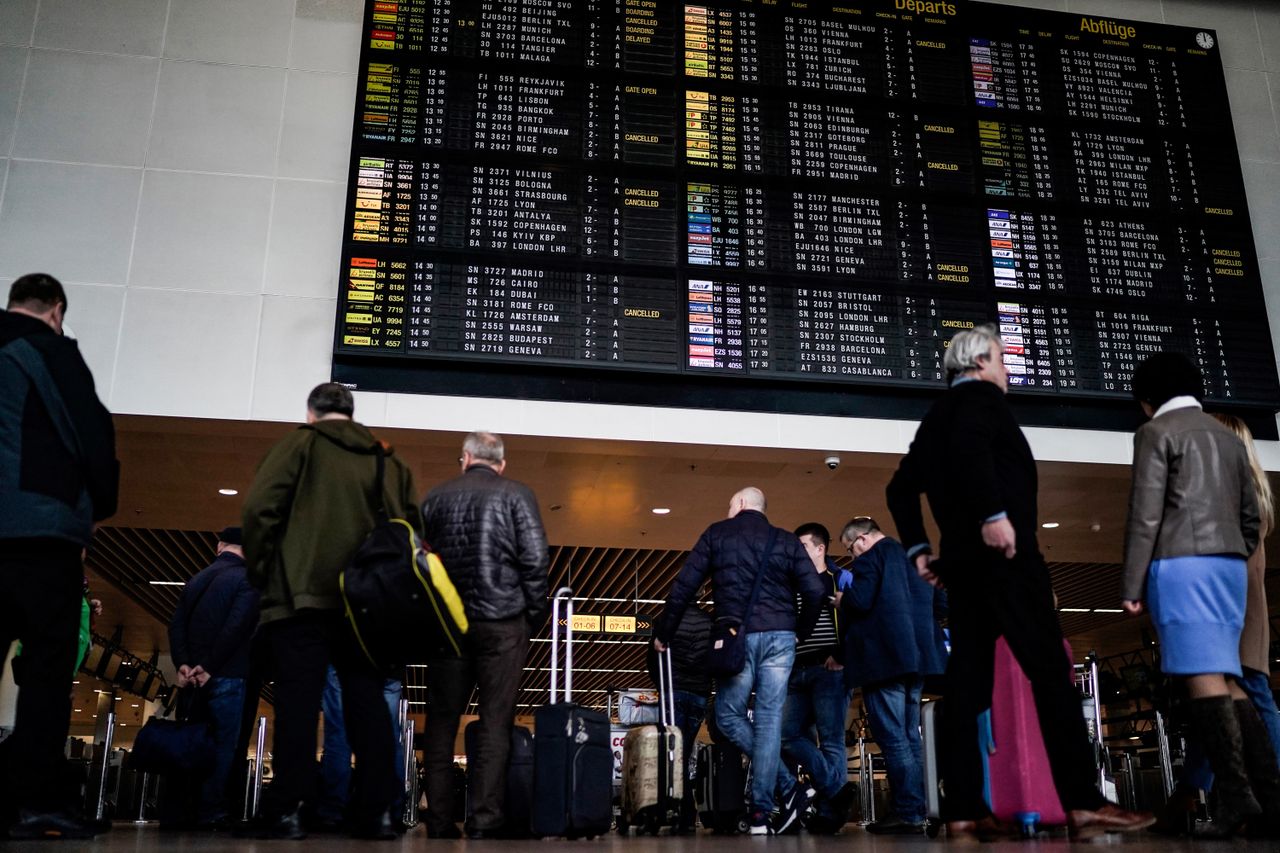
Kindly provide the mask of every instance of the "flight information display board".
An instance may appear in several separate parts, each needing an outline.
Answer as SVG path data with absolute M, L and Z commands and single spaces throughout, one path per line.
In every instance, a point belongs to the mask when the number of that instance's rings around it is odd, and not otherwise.
M 852 0 L 842 3 L 729 0 L 699 4 L 636 0 L 372 0 L 367 6 L 356 108 L 334 361 L 418 366 L 446 360 L 560 370 L 588 367 L 674 377 L 750 378 L 776 383 L 939 387 L 946 341 L 957 331 L 991 320 L 1001 325 L 1012 384 L 1021 392 L 1104 398 L 1127 396 L 1130 373 L 1145 356 L 1163 349 L 1182 350 L 1201 363 L 1210 400 L 1275 408 L 1280 390 L 1217 40 L 1214 31 L 948 0 Z

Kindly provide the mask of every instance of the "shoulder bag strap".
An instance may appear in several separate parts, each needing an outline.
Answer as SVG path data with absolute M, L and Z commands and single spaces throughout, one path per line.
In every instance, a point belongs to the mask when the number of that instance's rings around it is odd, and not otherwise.
M 775 545 L 779 528 L 771 526 L 771 530 L 762 559 L 757 568 L 751 595 L 748 604 L 741 621 L 742 630 L 745 634 L 747 624 L 757 602 L 761 589 L 763 577 L 768 569 L 774 545 Z
M 384 523 L 390 519 L 385 494 L 385 477 L 386 457 L 381 442 L 376 442 L 374 447 L 376 456 L 375 497 L 374 502 L 379 522 Z

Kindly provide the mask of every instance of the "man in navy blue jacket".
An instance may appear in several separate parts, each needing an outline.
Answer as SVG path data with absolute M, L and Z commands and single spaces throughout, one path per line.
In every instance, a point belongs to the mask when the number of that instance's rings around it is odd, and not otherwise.
M 893 817 L 868 826 L 870 832 L 885 834 L 921 833 L 926 821 L 922 747 L 919 728 L 921 695 L 924 676 L 941 674 L 946 666 L 942 632 L 935 619 L 935 590 L 918 577 L 900 544 L 882 533 L 874 519 L 862 515 L 845 524 L 840 539 L 854 557 L 852 585 L 842 594 L 841 607 L 845 617 L 845 683 L 849 688 L 860 687 L 870 724 L 887 766 Z
M 89 838 L 96 830 L 67 811 L 58 796 L 58 770 L 72 712 L 68 679 L 79 664 L 78 634 L 83 602 L 83 555 L 97 523 L 115 514 L 119 474 L 111 416 L 96 395 L 93 378 L 74 341 L 63 333 L 63 319 L 69 305 L 62 285 L 51 276 L 34 272 L 12 282 L 6 310 L 0 313 L 0 590 L 0 650 L 16 639 L 24 643 L 14 731 L 5 745 L 16 771 L 0 773 L 1 832 L 7 822 L 9 838 Z
M 259 614 L 259 593 L 249 582 L 242 549 L 242 535 L 240 527 L 227 527 L 220 533 L 215 560 L 187 583 L 169 626 L 171 656 L 178 671 L 178 686 L 198 688 L 198 702 L 203 705 L 210 721 L 217 752 L 213 771 L 202 784 L 197 822 L 201 828 L 222 828 L 228 823 L 228 782 L 244 718 L 246 682 L 250 673 L 250 649 Z
M 769 835 L 773 829 L 769 823 L 780 756 L 782 712 L 798 639 L 807 639 L 815 625 L 824 594 L 813 565 L 798 539 L 790 532 L 773 527 L 765 516 L 766 499 L 760 490 L 750 486 L 732 496 L 727 519 L 711 525 L 700 537 L 678 576 L 656 626 L 654 648 L 661 653 L 671 641 L 687 609 L 708 575 L 711 579 L 717 621 L 728 618 L 740 621 L 746 647 L 746 663 L 740 674 L 719 680 L 715 712 L 718 729 L 752 759 L 751 835 Z M 786 829 L 808 806 L 800 785 L 786 799 L 777 829 Z M 760 593 L 753 609 L 747 614 L 755 579 L 760 571 Z M 747 707 L 753 688 L 755 692 L 754 719 L 747 719 Z M 802 601 L 798 618 L 796 603 L 797 593 Z

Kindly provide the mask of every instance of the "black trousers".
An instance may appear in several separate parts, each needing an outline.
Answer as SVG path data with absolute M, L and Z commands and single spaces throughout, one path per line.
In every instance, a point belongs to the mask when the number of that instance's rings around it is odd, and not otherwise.
M 993 562 L 986 554 L 969 561 L 945 559 L 952 568 L 945 578 L 949 595 L 949 622 L 952 650 L 947 669 L 945 703 L 941 724 L 940 773 L 943 785 L 942 818 L 948 821 L 977 819 L 989 813 L 982 796 L 984 778 L 978 739 L 978 716 L 991 705 L 995 641 L 1002 635 L 1032 685 L 1040 725 L 1057 790 L 1064 810 L 1099 808 L 1105 801 L 1096 786 L 1096 770 L 1079 694 L 1070 676 L 1071 669 L 1054 603 L 1047 566 L 1038 554 Z
M 294 811 L 301 803 L 312 807 L 317 801 L 319 778 L 316 756 L 319 715 L 328 666 L 332 664 L 337 672 L 343 693 L 344 724 L 356 761 L 351 815 L 358 821 L 374 820 L 394 803 L 402 788 L 395 762 L 395 733 L 383 692 L 384 677 L 365 659 L 346 621 L 338 611 L 302 610 L 290 619 L 269 623 L 262 628 L 274 679 L 275 719 L 273 742 L 273 779 L 264 796 L 263 814 L 270 817 Z
M 2 656 L 15 639 L 22 642 L 22 655 L 14 661 L 15 679 L 19 685 L 14 731 L 6 741 L 5 756 L 9 765 L 2 770 L 5 804 L 40 810 L 55 809 L 69 804 L 58 802 L 58 782 L 71 715 L 71 690 L 77 664 L 78 635 L 83 603 L 83 579 L 82 546 L 69 541 L 54 539 L 0 539 L 0 651 Z
M 523 615 L 512 619 L 471 623 L 461 657 L 435 660 L 428 663 L 428 714 L 426 723 L 424 756 L 428 812 L 425 819 L 429 830 L 437 833 L 453 826 L 454 800 L 452 765 L 459 722 L 474 689 L 478 687 L 479 734 L 475 754 L 468 757 L 469 830 L 496 831 L 504 826 L 505 785 L 508 754 L 518 692 L 529 643 L 529 624 Z

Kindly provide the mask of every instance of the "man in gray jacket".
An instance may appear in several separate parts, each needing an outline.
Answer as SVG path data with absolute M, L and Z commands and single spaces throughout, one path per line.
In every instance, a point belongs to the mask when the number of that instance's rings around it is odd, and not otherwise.
M 62 285 L 51 276 L 38 273 L 23 276 L 12 283 L 6 311 L 0 313 L 0 590 L 0 656 L 16 638 L 23 643 L 15 728 L 6 746 L 14 767 L 2 772 L 6 813 L 0 820 L 12 838 L 88 838 L 94 830 L 62 809 L 56 797 L 57 773 L 71 717 L 70 684 L 78 664 L 78 631 L 83 603 L 83 555 L 97 522 L 115 514 L 119 474 L 111 416 L 97 397 L 92 376 L 75 343 L 62 330 L 68 301 Z
M 489 432 L 473 432 L 466 437 L 460 459 L 461 475 L 430 491 L 422 507 L 425 539 L 446 566 L 463 602 L 470 625 L 460 657 L 442 656 L 428 663 L 429 694 L 425 752 L 428 836 L 435 838 L 457 838 L 460 834 L 452 819 L 454 798 L 451 770 L 459 720 L 475 688 L 479 688 L 479 737 L 468 770 L 469 817 L 466 828 L 469 839 L 497 838 L 506 832 L 504 811 L 506 767 L 517 695 L 531 633 L 542 625 L 547 603 L 549 553 L 536 499 L 529 487 L 502 476 L 506 466 L 502 438 Z

